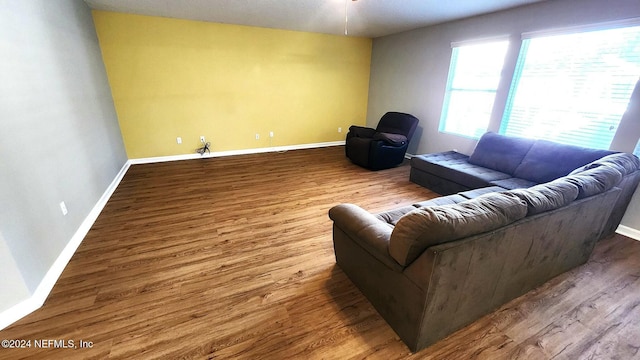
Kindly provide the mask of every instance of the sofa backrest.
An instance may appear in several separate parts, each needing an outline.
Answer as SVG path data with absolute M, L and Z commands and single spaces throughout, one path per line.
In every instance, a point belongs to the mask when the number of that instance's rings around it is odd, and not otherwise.
M 528 209 L 527 216 L 529 216 L 563 207 L 574 201 L 579 196 L 579 189 L 577 185 L 563 178 L 547 183 L 541 184 L 528 188 L 510 190 L 506 192 L 516 195 L 527 203 Z
M 421 336 L 418 341 L 418 348 L 430 344 L 477 319 L 513 299 L 541 285 L 550 279 L 587 261 L 602 231 L 603 224 L 621 190 L 615 188 L 590 198 L 575 201 L 564 207 L 522 219 L 509 226 L 487 233 L 432 247 L 425 251 L 424 258 L 407 267 L 404 272 L 415 283 L 425 289 L 427 302 L 419 322 Z M 419 272 L 411 267 L 429 265 L 429 272 Z
M 617 153 L 609 150 L 594 149 L 557 143 L 545 140 L 538 140 L 501 135 L 491 132 L 487 132 L 481 137 L 472 153 L 467 161 L 472 164 L 509 174 L 517 178 L 528 180 L 537 183 L 545 183 L 567 175 L 576 169 L 590 164 L 602 158 Z M 617 162 L 617 166 L 625 166 L 632 169 L 635 165 L 631 159 L 610 158 L 609 161 Z
M 491 193 L 466 201 L 450 205 L 435 206 L 418 208 L 402 216 L 396 224 L 391 234 L 389 244 L 389 253 L 399 264 L 406 266 L 412 262 L 430 246 L 493 230 L 509 224 L 527 216 L 527 204 L 515 195 L 506 193 Z
M 640 159 L 634 155 L 629 153 L 613 153 L 572 171 L 570 175 L 584 175 L 586 171 L 589 171 L 599 167 L 611 167 L 621 173 L 622 179 L 616 186 L 622 190 L 620 195 L 608 220 L 602 235 L 603 237 L 607 237 L 615 232 L 623 217 L 635 191 L 640 181 Z M 607 185 L 602 184 L 603 187 Z
M 566 206 L 578 199 L 582 199 L 606 192 L 620 183 L 626 173 L 637 174 L 640 162 L 633 154 L 616 153 L 597 160 L 580 168 L 568 175 L 530 188 L 488 193 L 467 201 L 452 204 L 436 206 L 425 206 L 414 210 L 404 209 L 391 234 L 389 244 L 389 253 L 401 266 L 407 266 L 429 247 L 500 228 L 526 217 L 558 209 Z
M 487 131 L 481 138 L 467 161 L 472 164 L 488 168 L 509 174 L 513 174 L 535 141 L 535 140 L 523 138 L 506 136 Z
M 640 170 L 640 160 L 635 155 L 628 153 L 615 153 L 603 157 L 577 169 L 573 170 L 570 174 L 573 175 L 591 169 L 602 166 L 607 166 L 612 167 L 619 171 L 624 176 L 628 175 Z
M 592 196 L 601 193 L 614 187 L 622 180 L 622 174 L 613 167 L 605 166 L 598 167 L 582 171 L 582 172 L 566 176 L 564 179 L 576 185 L 579 190 L 578 195 L 578 199 Z
M 606 156 L 615 153 L 608 150 L 593 149 L 557 143 L 545 140 L 536 140 L 513 173 L 515 177 L 539 183 L 545 183 L 569 174 L 575 169 L 585 165 Z

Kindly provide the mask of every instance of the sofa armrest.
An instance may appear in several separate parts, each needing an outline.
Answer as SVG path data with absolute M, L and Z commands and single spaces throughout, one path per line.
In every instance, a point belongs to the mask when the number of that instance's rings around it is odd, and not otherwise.
M 333 207 L 329 211 L 329 216 L 334 222 L 334 226 L 340 229 L 359 245 L 372 255 L 389 267 L 396 270 L 401 271 L 403 267 L 396 262 L 390 255 L 388 251 L 388 246 L 393 227 L 379 219 L 374 215 L 354 204 L 341 204 Z

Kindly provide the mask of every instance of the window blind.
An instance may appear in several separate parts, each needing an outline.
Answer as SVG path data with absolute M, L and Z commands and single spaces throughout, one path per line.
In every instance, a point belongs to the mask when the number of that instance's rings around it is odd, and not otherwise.
M 524 38 L 501 125 L 500 132 L 507 135 L 546 139 L 563 143 L 604 149 L 608 149 L 629 101 L 632 92 L 640 76 L 640 25 L 628 27 L 587 31 L 576 33 Z

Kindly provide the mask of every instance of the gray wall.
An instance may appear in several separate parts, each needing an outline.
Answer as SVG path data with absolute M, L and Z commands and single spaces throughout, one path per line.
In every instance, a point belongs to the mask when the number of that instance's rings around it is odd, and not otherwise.
M 640 232 L 640 192 L 637 188 L 627 209 L 621 222 L 621 224 L 630 228 L 636 231 Z M 640 239 L 635 236 L 636 240 L 640 240 Z
M 2 130 L 0 147 L 0 259 L 12 258 L 14 262 L 0 264 L 0 273 L 5 274 L 17 269 L 23 279 L 0 277 L 0 290 L 9 287 L 21 288 L 20 281 L 32 293 L 39 284 L 46 273 L 123 166 L 127 160 L 101 55 L 90 10 L 82 0 L 4 0 L 0 13 L 0 122 Z M 69 213 L 64 217 L 59 207 L 60 201 L 66 201 Z M 1 310 L 6 309 L 7 301 L 0 302 Z
M 470 155 L 477 140 L 449 134 L 439 133 L 438 129 L 450 61 L 451 42 L 506 36 L 510 36 L 511 42 L 506 61 L 504 74 L 497 93 L 489 130 L 498 131 L 511 80 L 519 51 L 521 33 L 526 32 L 640 17 L 640 5 L 637 0 L 553 0 L 486 15 L 424 28 L 390 36 L 374 39 L 368 108 L 367 125 L 374 126 L 386 111 L 394 110 L 412 113 L 420 119 L 419 127 L 407 153 L 416 154 L 445 151 L 454 149 Z M 640 135 L 640 113 L 636 104 L 629 108 L 624 116 L 611 146 L 613 150 L 632 152 Z M 621 224 L 640 230 L 640 194 L 636 194 Z M 640 92 L 637 87 L 632 98 L 635 104 L 640 103 Z
M 375 126 L 381 115 L 387 111 L 394 110 L 412 113 L 421 120 L 416 136 L 409 148 L 409 153 L 416 154 L 442 151 L 454 149 L 469 154 L 474 148 L 476 140 L 438 132 L 438 128 L 448 73 L 452 42 L 506 36 L 510 36 L 511 42 L 506 62 L 506 70 L 498 91 L 489 130 L 498 130 L 520 46 L 520 35 L 525 32 L 640 17 L 640 6 L 637 0 L 553 0 L 486 15 L 424 28 L 390 36 L 374 39 L 367 121 L 368 126 Z M 636 118 L 626 117 L 620 128 L 625 129 L 623 138 L 616 136 L 612 148 L 631 152 L 640 134 L 640 126 Z

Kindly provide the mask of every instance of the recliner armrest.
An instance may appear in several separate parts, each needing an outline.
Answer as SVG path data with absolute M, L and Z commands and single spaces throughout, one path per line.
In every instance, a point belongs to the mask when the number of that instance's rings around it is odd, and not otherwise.
M 380 220 L 374 215 L 354 204 L 341 204 L 333 207 L 329 211 L 329 217 L 334 221 L 334 225 L 348 235 L 353 241 L 357 243 L 373 256 L 390 268 L 399 271 L 404 268 L 389 255 L 388 246 L 393 227 L 386 223 Z
M 397 146 L 402 146 L 406 144 L 407 142 L 407 137 L 403 135 L 399 134 L 380 132 L 376 132 L 373 136 L 373 140 L 378 140 L 383 141 L 388 144 L 390 145 Z
M 372 138 L 375 135 L 376 131 L 375 129 L 371 128 L 354 125 L 350 126 L 348 135 L 354 137 Z

